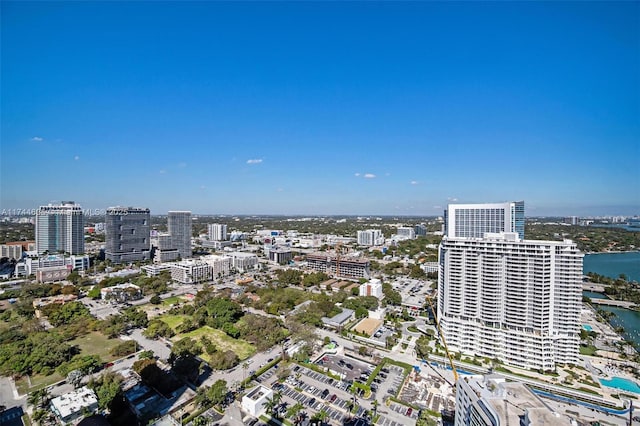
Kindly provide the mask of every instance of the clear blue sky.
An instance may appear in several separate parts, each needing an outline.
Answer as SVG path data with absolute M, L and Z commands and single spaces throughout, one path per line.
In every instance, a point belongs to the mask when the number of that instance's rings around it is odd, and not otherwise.
M 1 2 L 1 208 L 33 208 L 53 200 L 75 200 L 87 208 L 127 205 L 148 207 L 157 215 L 173 209 L 215 214 L 372 214 L 437 215 L 448 202 L 493 202 L 525 199 L 527 215 L 640 214 L 640 2 L 400 2 L 250 3 L 186 2 Z

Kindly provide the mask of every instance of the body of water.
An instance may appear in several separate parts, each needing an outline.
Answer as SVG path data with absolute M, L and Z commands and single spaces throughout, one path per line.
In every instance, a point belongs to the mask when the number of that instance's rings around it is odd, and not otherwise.
M 616 315 L 610 319 L 610 323 L 614 328 L 620 326 L 624 328 L 625 332 L 623 333 L 626 340 L 632 341 L 640 346 L 640 312 L 628 309 L 610 306 L 599 305 L 598 307 L 605 311 L 612 312 Z
M 583 273 L 592 272 L 613 278 L 617 278 L 620 274 L 624 273 L 630 280 L 640 281 L 640 252 L 627 252 L 623 253 L 612 253 L 590 254 L 585 255 L 583 269 Z
M 631 280 L 640 281 L 640 252 L 629 252 L 625 253 L 614 253 L 592 254 L 585 255 L 583 273 L 592 272 L 609 277 L 616 278 L 623 272 Z M 640 312 L 622 308 L 610 306 L 599 305 L 598 307 L 606 311 L 612 312 L 616 315 L 610 319 L 610 323 L 615 327 L 621 326 L 625 329 L 624 338 L 640 345 Z M 582 294 L 592 299 L 601 298 L 607 298 L 603 294 L 587 291 Z

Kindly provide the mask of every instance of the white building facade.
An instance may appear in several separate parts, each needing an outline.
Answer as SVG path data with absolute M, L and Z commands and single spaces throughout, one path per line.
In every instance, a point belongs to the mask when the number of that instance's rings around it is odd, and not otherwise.
M 232 263 L 232 258 L 228 256 L 209 255 L 201 258 L 201 260 L 208 264 L 211 269 L 211 277 L 215 279 L 229 274 L 231 269 Z
M 437 316 L 449 349 L 471 355 L 499 359 L 506 364 L 529 369 L 553 370 L 557 364 L 578 364 L 583 256 L 573 242 L 522 240 L 514 233 L 486 234 L 485 239 L 444 238 L 440 244 Z
M 36 251 L 40 254 L 47 252 L 52 254 L 61 252 L 71 254 L 80 254 L 84 253 L 84 219 L 83 212 L 80 206 L 71 201 L 54 205 L 40 206 L 36 213 Z
M 257 255 L 253 253 L 241 252 L 231 252 L 227 254 L 232 260 L 232 267 L 238 271 L 242 273 L 252 270 L 257 269 L 259 262 Z
M 183 284 L 190 284 L 207 281 L 211 280 L 211 266 L 206 262 L 198 260 L 187 260 L 178 262 L 171 265 L 171 279 Z
M 383 296 L 382 286 L 382 282 L 378 279 L 372 279 L 367 282 L 360 285 L 359 290 L 359 296 L 372 296 L 381 299 Z
M 18 244 L 6 245 L 8 244 L 2 244 L 0 247 L 0 258 L 7 258 L 16 260 L 20 260 L 22 257 L 22 246 Z
M 242 408 L 252 416 L 258 417 L 265 412 L 265 407 L 267 400 L 273 397 L 273 390 L 261 385 L 259 385 L 253 389 L 246 394 L 242 398 Z
M 482 238 L 485 233 L 512 232 L 518 233 L 520 239 L 524 239 L 524 201 L 516 202 L 494 203 L 480 204 L 449 204 L 445 213 L 445 235 L 450 238 L 456 237 L 471 238 Z
M 363 246 L 378 246 L 384 244 L 384 236 L 381 230 L 366 230 L 362 231 L 357 231 L 357 244 Z
M 215 241 L 227 241 L 227 224 L 221 224 L 215 223 L 208 225 L 208 236 L 210 240 Z

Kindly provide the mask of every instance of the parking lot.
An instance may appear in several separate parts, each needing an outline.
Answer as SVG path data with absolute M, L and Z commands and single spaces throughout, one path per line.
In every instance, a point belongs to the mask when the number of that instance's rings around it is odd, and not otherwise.
M 371 401 L 374 398 L 378 400 L 378 410 L 379 418 L 376 424 L 387 426 L 406 426 L 414 423 L 418 416 L 418 410 L 393 402 L 387 406 L 385 402 L 388 397 L 397 395 L 402 385 L 405 372 L 403 368 L 392 364 L 387 364 L 381 369 L 372 382 L 372 397 L 368 400 L 362 399 L 362 395 L 353 395 L 350 391 L 352 381 L 366 382 L 374 370 L 376 366 L 347 357 L 336 355 L 324 355 L 316 363 L 337 373 L 344 371 L 342 380 L 335 379 L 301 365 L 291 365 L 291 373 L 283 383 L 279 383 L 277 377 L 278 368 L 271 368 L 255 380 L 282 393 L 282 410 L 298 402 L 302 404 L 310 417 L 322 409 L 328 414 L 327 423 L 334 425 L 354 424 L 358 423 L 362 426 L 370 424 L 368 417 L 372 408 Z
M 318 411 L 323 410 L 327 413 L 328 417 L 326 421 L 330 424 L 341 425 L 351 419 L 363 426 L 369 424 L 364 418 L 367 410 L 359 405 L 357 398 L 353 409 L 354 398 L 349 393 L 350 382 L 337 380 L 302 366 L 297 365 L 292 368 L 292 373 L 282 384 L 278 382 L 276 375 L 277 369 L 271 368 L 255 380 L 282 392 L 285 407 L 298 402 L 305 406 L 306 410 L 310 417 Z M 360 422 L 356 419 L 360 417 Z

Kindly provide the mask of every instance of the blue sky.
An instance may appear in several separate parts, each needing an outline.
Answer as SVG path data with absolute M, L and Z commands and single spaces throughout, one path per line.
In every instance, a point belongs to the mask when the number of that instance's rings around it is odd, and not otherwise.
M 423 2 L 225 3 L 211 2 L 1 2 L 1 135 L 0 208 L 32 208 L 53 200 L 75 200 L 87 208 L 127 205 L 148 207 L 158 215 L 174 208 L 214 214 L 365 214 L 438 215 L 448 202 L 491 202 L 525 199 L 527 215 L 640 214 L 640 2 Z

